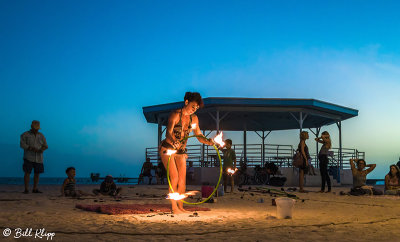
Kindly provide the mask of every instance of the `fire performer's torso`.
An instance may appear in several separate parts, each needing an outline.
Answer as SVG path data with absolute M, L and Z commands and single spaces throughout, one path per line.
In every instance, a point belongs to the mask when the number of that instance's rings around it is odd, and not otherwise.
M 174 112 L 179 113 L 180 117 L 178 122 L 177 122 L 173 128 L 173 134 L 176 140 L 179 141 L 188 136 L 192 130 L 192 120 L 193 114 L 189 116 L 189 121 L 187 127 L 185 124 L 185 128 L 184 128 L 182 120 L 182 109 Z M 186 152 L 186 146 L 187 140 L 184 140 L 181 145 L 177 149 L 177 153 L 175 154 L 185 154 Z M 171 144 L 164 139 L 161 144 L 161 146 L 162 146 L 169 149 L 173 149 L 173 148 L 172 144 Z

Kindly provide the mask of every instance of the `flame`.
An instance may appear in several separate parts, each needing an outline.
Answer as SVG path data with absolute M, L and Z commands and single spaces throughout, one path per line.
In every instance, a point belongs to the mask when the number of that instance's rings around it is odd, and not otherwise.
M 169 150 L 171 149 L 167 150 L 167 155 L 170 155 L 171 157 L 171 155 L 176 153 L 178 151 L 174 150 Z
M 185 194 L 173 193 L 169 193 L 167 197 L 167 199 L 177 200 L 181 200 L 187 197 Z
M 236 167 L 234 170 L 230 168 L 228 168 L 227 173 L 228 171 L 229 175 L 233 175 L 238 169 Z
M 200 191 L 191 191 L 183 194 L 175 193 L 169 193 L 166 199 L 179 200 L 181 200 L 189 196 L 193 196 L 194 195 L 198 192 Z
M 198 124 L 194 123 L 192 124 L 191 125 L 191 129 L 194 129 L 198 126 L 196 125 Z
M 224 143 L 222 138 L 223 134 L 222 132 L 216 136 L 216 137 L 212 140 L 220 146 L 223 147 L 225 146 L 225 143 Z

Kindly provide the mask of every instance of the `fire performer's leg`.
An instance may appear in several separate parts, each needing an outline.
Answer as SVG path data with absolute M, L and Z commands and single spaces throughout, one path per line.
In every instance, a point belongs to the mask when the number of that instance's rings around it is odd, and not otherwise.
M 179 194 L 184 194 L 186 191 L 186 160 L 187 156 L 186 154 L 184 155 L 177 155 L 176 158 L 176 164 L 178 172 L 178 190 Z M 187 210 L 184 210 L 182 201 L 178 201 L 177 203 L 179 209 L 185 212 Z
M 174 192 L 178 192 L 178 186 L 177 188 L 178 180 L 178 171 L 176 165 L 176 161 L 175 159 L 176 155 L 172 155 L 170 160 L 169 169 L 169 174 L 170 178 L 171 186 L 174 191 Z M 162 152 L 167 149 L 161 148 L 160 152 L 160 156 L 164 166 L 166 170 L 167 169 L 169 157 L 169 155 L 166 155 Z M 182 211 L 178 208 L 177 203 L 178 202 L 172 199 L 171 200 L 172 210 L 174 214 L 182 213 Z M 172 193 L 172 191 L 170 187 L 168 192 Z

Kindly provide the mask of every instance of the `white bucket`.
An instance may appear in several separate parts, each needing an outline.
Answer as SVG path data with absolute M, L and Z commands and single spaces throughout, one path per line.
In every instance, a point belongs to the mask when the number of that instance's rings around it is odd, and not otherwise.
M 282 219 L 288 219 L 292 218 L 293 209 L 295 202 L 295 200 L 294 199 L 283 197 L 285 198 L 277 198 L 275 199 L 277 207 L 277 218 Z

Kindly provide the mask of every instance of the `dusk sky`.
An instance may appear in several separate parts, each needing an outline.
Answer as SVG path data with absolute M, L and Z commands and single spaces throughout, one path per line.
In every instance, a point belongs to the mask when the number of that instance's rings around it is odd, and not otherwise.
M 155 124 L 147 124 L 141 107 L 183 100 L 185 91 L 198 91 L 205 97 L 296 98 L 314 98 L 359 110 L 359 116 L 343 122 L 343 146 L 366 152 L 366 161 L 379 164 L 377 168 L 368 178 L 382 178 L 389 170 L 389 165 L 397 162 L 400 155 L 400 18 L 399 1 L 149 1 L 21 1 L 1 0 L 0 5 L 0 104 L 2 134 L 0 138 L 0 149 L 3 167 L 0 171 L 0 177 L 22 177 L 22 150 L 19 146 L 20 135 L 29 128 L 33 119 L 41 121 L 42 133 L 46 136 L 49 148 L 45 153 L 45 177 L 65 176 L 65 167 L 76 166 L 78 177 L 88 177 L 90 172 L 137 177 L 145 155 L 145 148 L 157 146 L 157 128 Z M 272 132 L 266 142 L 298 145 L 298 130 Z M 338 135 L 336 125 L 322 128 L 331 132 L 334 147 L 338 147 Z M 241 134 L 228 133 L 236 144 L 242 142 Z M 260 143 L 258 136 L 249 133 L 249 143 Z M 316 146 L 311 138 L 308 143 L 311 148 Z

